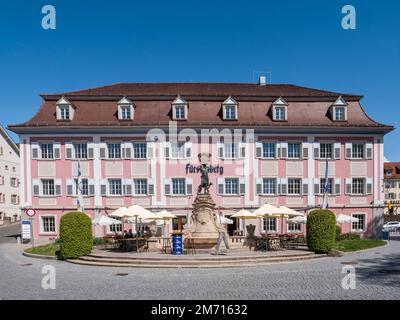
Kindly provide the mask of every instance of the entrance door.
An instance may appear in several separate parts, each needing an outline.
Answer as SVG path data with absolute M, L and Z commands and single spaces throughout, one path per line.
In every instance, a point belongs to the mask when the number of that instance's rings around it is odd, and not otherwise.
M 237 225 L 238 227 L 238 220 L 237 218 L 233 218 L 229 217 L 229 219 L 233 220 L 233 223 L 231 224 L 227 224 L 227 229 L 229 236 L 233 236 L 233 232 L 236 230 L 238 230 Z

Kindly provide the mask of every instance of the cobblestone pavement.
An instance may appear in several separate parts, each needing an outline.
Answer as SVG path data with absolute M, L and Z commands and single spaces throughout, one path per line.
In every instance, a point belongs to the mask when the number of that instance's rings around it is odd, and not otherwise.
M 203 300 L 210 299 L 400 299 L 400 240 L 390 242 L 387 246 L 366 251 L 347 254 L 338 258 L 328 258 L 299 262 L 276 264 L 260 267 L 217 269 L 152 269 L 116 268 L 81 266 L 59 261 L 32 259 L 21 255 L 21 246 L 14 243 L 0 243 L 0 299 L 7 299 L 199 299 Z M 41 284 L 43 275 L 42 267 L 46 265 L 53 265 L 56 271 L 56 290 L 43 290 Z M 342 268 L 348 264 L 354 265 L 356 272 L 356 289 L 343 290 L 341 286 L 343 276 Z M 120 273 L 128 275 L 116 275 Z

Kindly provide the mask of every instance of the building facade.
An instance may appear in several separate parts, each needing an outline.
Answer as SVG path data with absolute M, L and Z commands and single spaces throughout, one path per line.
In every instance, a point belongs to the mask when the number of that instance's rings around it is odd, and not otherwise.
M 19 153 L 19 148 L 3 127 L 0 124 L 0 225 L 17 221 L 20 219 L 20 194 L 19 190 L 20 184 L 19 174 L 20 174 L 19 168 L 20 164 Z
M 400 214 L 400 162 L 385 162 L 384 165 L 384 181 L 385 203 L 386 205 L 385 210 L 385 214 L 393 214 L 395 215 Z
M 190 221 L 191 207 L 200 179 L 197 169 L 199 163 L 197 155 L 201 152 L 211 153 L 210 180 L 212 184 L 211 193 L 219 212 L 227 216 L 243 208 L 254 209 L 266 202 L 276 205 L 284 205 L 306 213 L 321 205 L 327 173 L 329 190 L 328 207 L 335 212 L 359 217 L 359 222 L 342 228 L 344 232 L 353 231 L 372 236 L 382 223 L 384 202 L 383 187 L 384 135 L 394 128 L 376 122 L 367 116 L 360 103 L 362 96 L 330 92 L 291 85 L 261 84 L 207 83 L 144 83 L 119 84 L 67 93 L 42 95 L 43 103 L 36 115 L 25 123 L 10 126 L 11 130 L 19 134 L 21 147 L 21 208 L 34 208 L 37 212 L 34 222 L 35 237 L 44 239 L 58 236 L 60 217 L 65 213 L 76 209 L 77 193 L 76 178 L 79 163 L 82 174 L 85 212 L 94 217 L 134 203 L 152 210 L 166 209 L 179 216 L 170 227 L 178 230 Z M 273 219 L 246 221 L 256 226 L 256 232 L 304 232 L 304 226 Z M 244 228 L 238 220 L 228 226 L 229 232 Z

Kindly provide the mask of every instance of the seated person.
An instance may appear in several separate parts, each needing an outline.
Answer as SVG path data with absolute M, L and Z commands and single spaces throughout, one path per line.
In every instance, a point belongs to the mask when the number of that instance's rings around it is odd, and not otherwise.
M 134 236 L 132 232 L 132 229 L 129 229 L 128 236 L 126 237 L 131 238 L 135 237 Z

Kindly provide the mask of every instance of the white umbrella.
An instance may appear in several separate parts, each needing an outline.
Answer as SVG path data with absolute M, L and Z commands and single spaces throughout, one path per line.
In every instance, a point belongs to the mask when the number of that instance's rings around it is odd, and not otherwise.
M 359 220 L 359 219 L 352 216 L 347 215 L 339 214 L 336 219 L 337 222 L 341 224 L 343 223 L 358 222 Z
M 106 226 L 113 225 L 122 224 L 122 222 L 118 220 L 111 218 L 106 215 L 102 215 L 101 217 L 96 218 L 92 220 L 92 224 L 98 226 Z
M 281 206 L 277 208 L 282 209 L 285 213 L 285 215 L 290 216 L 299 217 L 303 217 L 306 215 L 302 214 L 304 213 L 298 212 L 285 206 Z
M 152 212 L 139 205 L 136 205 L 136 204 L 127 208 L 127 217 L 134 217 L 140 219 L 146 220 L 153 219 L 160 219 L 160 216 L 155 213 Z M 130 220 L 129 218 L 128 221 Z
M 259 217 L 274 216 L 283 215 L 287 215 L 287 210 L 284 210 L 283 207 L 276 207 L 270 204 L 268 204 L 266 203 L 256 210 L 254 212 L 255 215 Z
M 231 219 L 227 218 L 223 216 L 219 216 L 220 222 L 222 224 L 232 224 L 235 222 Z
M 293 223 L 305 223 L 307 222 L 307 218 L 304 216 L 297 216 L 290 218 L 286 221 Z
M 239 218 L 243 219 L 243 228 L 244 234 L 246 230 L 245 223 L 244 219 L 256 219 L 258 218 L 256 214 L 245 209 L 243 209 L 230 216 L 232 218 Z
M 120 207 L 120 208 L 111 213 L 109 216 L 113 217 L 117 217 L 122 218 L 127 217 L 129 214 L 128 208 L 126 207 Z

